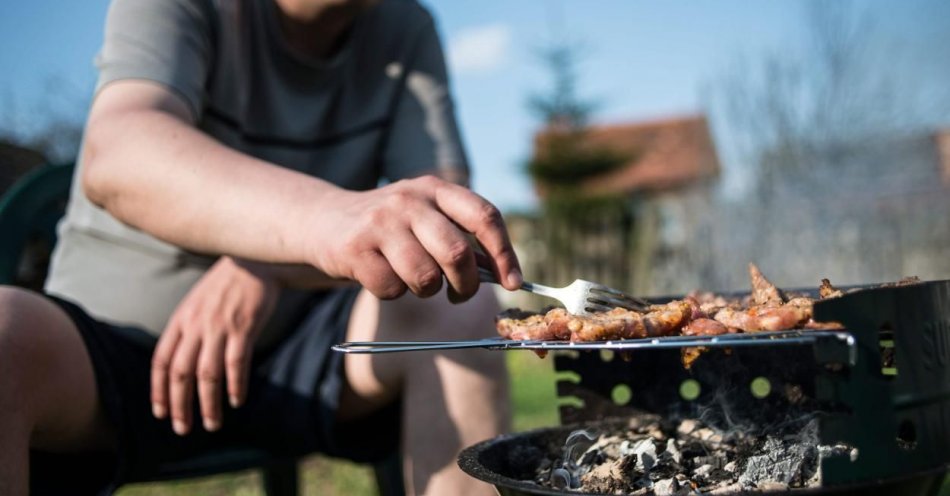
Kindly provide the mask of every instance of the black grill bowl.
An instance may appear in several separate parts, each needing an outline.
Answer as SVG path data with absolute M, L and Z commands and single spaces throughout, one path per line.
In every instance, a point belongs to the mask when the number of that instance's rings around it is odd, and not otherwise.
M 538 463 L 543 459 L 543 455 L 560 452 L 568 435 L 573 431 L 582 428 L 606 429 L 617 428 L 626 424 L 626 420 L 587 423 L 538 429 L 522 433 L 505 435 L 482 442 L 463 450 L 459 457 L 458 464 L 463 471 L 475 478 L 494 485 L 501 496 L 596 494 L 545 488 L 531 481 Z M 876 496 L 935 496 L 939 494 L 946 468 L 932 470 L 880 480 L 829 487 L 805 489 L 795 489 L 787 492 L 797 495 Z M 778 494 L 758 491 L 748 491 L 734 494 Z

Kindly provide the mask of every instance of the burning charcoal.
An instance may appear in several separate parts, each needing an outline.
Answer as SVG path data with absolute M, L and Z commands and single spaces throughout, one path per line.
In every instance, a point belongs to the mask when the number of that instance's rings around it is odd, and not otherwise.
M 716 468 L 709 464 L 705 464 L 700 466 L 693 471 L 693 475 L 699 477 L 704 478 L 708 478 L 708 475 Z
M 692 440 L 687 440 L 681 444 L 680 443 L 679 449 L 685 459 L 692 459 L 696 457 L 703 456 L 707 451 L 705 447 L 700 442 Z
M 765 491 L 787 491 L 789 488 L 787 484 L 780 483 L 778 482 L 766 481 L 758 484 L 756 488 Z
M 729 495 L 738 493 L 742 492 L 744 488 L 741 483 L 731 483 L 716 488 L 708 492 L 708 494 L 713 495 Z
M 619 456 L 628 456 L 634 454 L 633 447 L 633 443 L 629 440 L 625 440 L 620 443 L 619 450 Z
M 697 429 L 691 432 L 691 435 L 697 438 L 705 441 L 710 439 L 716 434 L 713 430 L 709 428 L 703 427 L 704 428 Z
M 675 478 L 671 478 L 667 479 L 664 479 L 654 482 L 653 489 L 656 496 L 670 496 L 676 494 L 678 488 L 678 484 Z
M 689 434 L 696 430 L 698 427 L 698 421 L 691 419 L 688 419 L 681 421 L 677 429 L 677 432 L 684 435 Z
M 589 453 L 592 451 L 598 451 L 607 459 L 616 459 L 621 457 L 620 447 L 624 441 L 620 437 L 615 435 L 611 436 L 606 436 L 602 435 L 598 439 L 587 451 Z M 588 455 L 585 452 L 585 457 Z
M 668 439 L 666 446 L 666 450 L 665 452 L 669 454 L 673 461 L 677 464 L 681 464 L 683 457 L 681 452 L 680 452 L 676 442 L 674 439 Z
M 602 450 L 598 448 L 590 447 L 580 458 L 576 465 L 582 467 L 602 464 L 610 459 L 616 459 L 618 456 L 609 456 Z
M 663 453 L 659 455 L 658 460 L 649 472 L 648 475 L 653 481 L 674 477 L 680 472 L 681 468 L 680 466 L 672 462 L 668 454 Z
M 635 456 L 631 456 L 626 458 L 602 464 L 594 467 L 580 478 L 583 489 L 588 492 L 617 493 L 628 493 L 635 489 L 635 485 L 631 481 L 633 475 L 630 471 L 635 463 Z
M 637 463 L 636 468 L 641 471 L 646 472 L 652 469 L 656 462 L 657 458 L 656 448 L 652 439 L 645 439 L 636 443 L 633 447 L 633 452 L 637 457 Z
M 731 473 L 735 473 L 738 469 L 738 465 L 736 461 L 734 460 L 729 462 L 723 466 L 723 470 L 724 470 Z
M 663 431 L 658 424 L 652 426 L 647 430 L 647 434 L 652 438 L 656 440 L 664 440 L 667 436 Z
M 718 456 L 714 454 L 707 456 L 696 457 L 692 459 L 694 465 L 697 466 L 706 465 L 710 465 L 714 468 L 719 469 L 724 467 L 727 462 L 726 456 Z
M 738 480 L 748 487 L 755 487 L 764 482 L 776 482 L 792 486 L 799 486 L 811 475 L 804 469 L 805 463 L 814 463 L 816 456 L 816 450 L 814 446 L 803 444 L 795 444 L 785 445 L 779 440 L 772 438 L 768 438 L 761 449 L 764 454 L 752 456 L 748 458 L 745 469 Z

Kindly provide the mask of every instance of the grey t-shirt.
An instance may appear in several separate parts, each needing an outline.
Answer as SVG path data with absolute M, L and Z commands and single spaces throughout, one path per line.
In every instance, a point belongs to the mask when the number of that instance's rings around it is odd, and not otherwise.
M 114 0 L 107 16 L 104 44 L 96 61 L 100 71 L 97 90 L 119 79 L 146 79 L 170 88 L 188 103 L 199 128 L 223 144 L 253 156 L 327 180 L 348 189 L 365 190 L 389 181 L 440 171 L 468 172 L 448 88 L 444 57 L 431 15 L 414 0 L 384 0 L 358 16 L 338 51 L 326 60 L 307 60 L 289 48 L 282 37 L 275 0 Z M 53 259 L 46 291 L 78 302 L 93 316 L 114 323 L 136 325 L 158 335 L 180 300 L 216 259 L 178 248 L 126 225 L 89 202 L 76 179 Z M 286 292 L 262 341 L 279 334 L 286 320 L 298 312 L 303 294 Z M 77 178 L 84 164 L 78 163 Z

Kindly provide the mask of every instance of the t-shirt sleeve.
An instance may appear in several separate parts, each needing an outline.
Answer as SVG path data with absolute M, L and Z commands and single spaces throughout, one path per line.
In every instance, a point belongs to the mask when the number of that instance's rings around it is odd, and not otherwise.
M 431 17 L 421 30 L 406 66 L 405 84 L 398 94 L 387 142 L 383 155 L 383 174 L 391 181 L 437 172 L 452 177 L 468 178 L 469 169 L 455 115 L 454 105 L 450 93 L 445 61 L 440 41 Z
M 97 91 L 112 82 L 124 79 L 144 79 L 159 83 L 169 88 L 184 98 L 196 119 L 200 116 L 204 100 L 205 84 L 213 55 L 213 29 L 211 9 L 206 0 L 113 0 L 107 16 L 103 46 L 96 60 L 99 71 Z

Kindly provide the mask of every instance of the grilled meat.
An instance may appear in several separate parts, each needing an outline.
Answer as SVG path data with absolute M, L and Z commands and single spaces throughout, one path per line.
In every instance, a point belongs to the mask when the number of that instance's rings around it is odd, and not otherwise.
M 542 340 L 597 341 L 665 336 L 674 335 L 691 319 L 692 308 L 688 302 L 677 300 L 667 304 L 654 306 L 649 313 L 643 314 L 619 308 L 590 316 L 578 316 L 572 315 L 562 308 L 554 308 L 543 314 L 530 314 L 516 309 L 505 312 L 499 316 L 496 323 L 499 332 L 504 338 L 522 340 L 531 339 Z
M 752 287 L 752 299 L 755 306 L 775 307 L 784 304 L 786 300 L 781 291 L 773 284 L 765 278 L 755 264 L 749 263 L 749 271 Z
M 746 332 L 775 331 L 799 328 L 810 319 L 810 312 L 798 306 L 790 305 L 784 305 L 779 307 L 753 307 L 746 310 L 738 310 L 727 308 L 721 310 L 714 316 L 715 320 L 727 326 Z
M 688 336 L 701 336 L 718 335 L 738 332 L 737 328 L 728 326 L 716 320 L 708 318 L 699 318 L 691 321 L 682 329 L 681 334 Z
M 526 312 L 517 309 L 509 310 L 499 315 L 496 322 L 500 336 L 514 340 L 553 340 L 579 342 L 660 337 L 673 335 L 708 336 L 730 333 L 773 331 L 793 329 L 833 329 L 843 327 L 837 323 L 817 323 L 812 318 L 813 298 L 785 294 L 769 281 L 753 263 L 749 267 L 752 290 L 751 297 L 744 300 L 727 298 L 710 292 L 693 292 L 682 299 L 651 307 L 645 314 L 619 308 L 589 316 L 572 315 L 562 308 L 545 309 L 543 313 Z M 820 298 L 833 298 L 843 294 L 824 279 L 819 290 Z
M 821 279 L 821 284 L 819 287 L 819 295 L 820 299 L 824 299 L 842 296 L 843 292 L 833 286 L 827 278 Z

